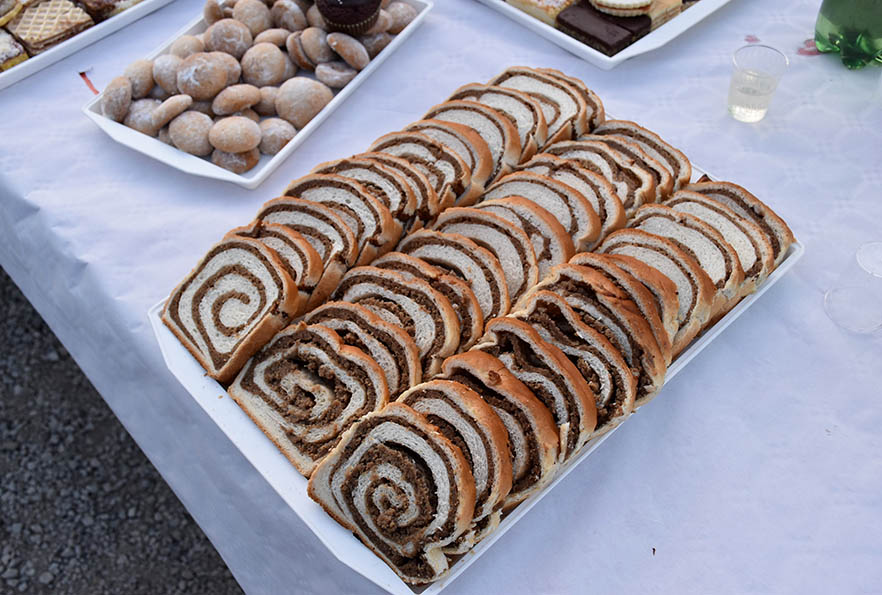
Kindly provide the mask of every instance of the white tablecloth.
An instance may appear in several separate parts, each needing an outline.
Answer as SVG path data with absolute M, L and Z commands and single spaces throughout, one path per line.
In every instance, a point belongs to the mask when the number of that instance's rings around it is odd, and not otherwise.
M 807 250 L 802 262 L 695 360 L 668 387 L 448 588 L 450 592 L 572 593 L 647 592 L 685 593 L 870 592 L 882 586 L 882 371 L 882 337 L 853 335 L 837 329 L 822 313 L 822 294 L 861 242 L 882 237 L 882 105 L 875 94 L 881 69 L 848 72 L 834 56 L 803 56 L 796 52 L 811 35 L 820 0 L 736 0 L 663 48 L 604 73 L 472 0 L 439 0 L 423 26 L 261 187 L 253 191 L 186 175 L 115 144 L 78 111 L 91 95 L 76 73 L 86 69 L 98 88 L 165 40 L 201 10 L 202 0 L 179 0 L 127 28 L 0 93 L 0 262 L 24 291 L 212 541 L 248 593 L 377 593 L 378 589 L 332 557 L 167 372 L 146 318 L 146 310 L 166 295 L 224 230 L 249 221 L 259 206 L 316 163 L 362 150 L 376 137 L 412 121 L 463 83 L 485 80 L 511 64 L 555 67 L 584 80 L 600 94 L 610 113 L 654 128 L 714 175 L 739 182 L 767 200 L 788 221 Z M 725 112 L 731 54 L 750 34 L 785 51 L 792 61 L 765 121 L 751 126 L 733 121 Z

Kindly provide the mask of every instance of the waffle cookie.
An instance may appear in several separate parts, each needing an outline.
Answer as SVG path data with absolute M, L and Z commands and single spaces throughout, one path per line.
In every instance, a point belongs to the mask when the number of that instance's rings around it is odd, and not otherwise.
M 20 44 L 8 33 L 4 30 L 0 29 L 0 70 L 5 71 L 22 62 L 28 59 L 28 55 Z
M 86 12 L 68 0 L 45 0 L 27 7 L 10 22 L 7 28 L 25 47 L 31 55 L 37 54 L 62 41 L 67 39 L 92 26 L 95 22 Z

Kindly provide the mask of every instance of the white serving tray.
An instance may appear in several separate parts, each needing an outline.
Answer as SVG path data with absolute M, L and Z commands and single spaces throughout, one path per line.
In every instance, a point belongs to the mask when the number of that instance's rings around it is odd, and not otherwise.
M 331 517 L 307 495 L 307 481 L 247 415 L 229 398 L 221 385 L 207 376 L 204 369 L 160 320 L 164 300 L 149 309 L 148 315 L 165 361 L 169 369 L 218 426 L 284 500 L 339 560 L 372 582 L 394 595 L 437 595 L 476 560 L 558 483 L 615 432 L 617 428 L 587 443 L 580 453 L 562 466 L 553 481 L 518 506 L 502 520 L 497 530 L 481 542 L 467 554 L 452 563 L 448 575 L 426 587 L 415 588 L 402 581 L 385 563 Z M 723 331 L 787 273 L 803 255 L 804 249 L 800 243 L 794 241 L 780 265 L 754 293 L 744 299 L 713 326 L 691 343 L 668 368 L 665 384 L 673 378 Z M 693 180 L 705 173 L 693 165 Z
M 383 63 L 414 31 L 423 20 L 433 5 L 432 0 L 403 0 L 419 11 L 414 20 L 400 33 L 348 84 L 336 93 L 334 97 L 283 149 L 273 156 L 263 155 L 256 166 L 244 174 L 237 174 L 215 165 L 208 159 L 189 154 L 103 116 L 100 110 L 101 93 L 83 106 L 82 112 L 114 140 L 136 151 L 190 174 L 234 183 L 249 189 L 255 189 L 286 159 Z M 147 56 L 150 60 L 167 52 L 172 43 L 184 34 L 199 34 L 207 28 L 201 15 Z M 296 76 L 305 76 L 301 70 Z
M 118 30 L 169 3 L 174 0 L 143 0 L 140 3 L 91 27 L 37 55 L 5 71 L 0 72 L 0 90 L 5 88 L 35 73 Z
M 604 70 L 610 70 L 626 60 L 661 47 L 727 3 L 732 0 L 701 0 L 683 12 L 618 53 L 610 57 L 530 15 L 501 0 L 477 0 L 520 23 L 529 29 L 588 62 Z

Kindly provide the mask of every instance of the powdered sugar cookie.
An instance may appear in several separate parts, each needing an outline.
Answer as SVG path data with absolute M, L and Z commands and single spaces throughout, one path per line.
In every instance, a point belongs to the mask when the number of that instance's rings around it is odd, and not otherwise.
M 363 35 L 358 38 L 367 51 L 370 58 L 372 59 L 382 51 L 393 40 L 393 36 L 384 32 L 383 33 L 369 34 Z
M 285 57 L 282 51 L 276 46 L 270 43 L 260 43 L 247 50 L 241 60 L 242 78 L 246 83 L 260 87 L 270 85 L 276 85 L 282 82 L 286 70 Z
M 229 153 L 217 149 L 212 152 L 212 162 L 217 165 L 235 173 L 240 174 L 244 173 L 256 166 L 260 159 L 260 154 L 259 149 L 255 148 L 251 150 L 241 153 Z
M 291 32 L 305 29 L 308 25 L 307 19 L 301 8 L 292 0 L 277 0 L 272 6 L 271 11 L 271 15 L 274 26 L 287 29 Z
M 168 98 L 159 105 L 153 112 L 153 124 L 158 129 L 163 127 L 176 117 L 188 109 L 193 102 L 192 98 L 188 95 L 183 94 L 179 94 Z
M 237 84 L 223 89 L 214 99 L 212 103 L 212 111 L 218 115 L 223 115 L 232 114 L 252 106 L 259 102 L 261 98 L 260 90 L 255 86 L 248 84 Z
M 123 121 L 129 111 L 132 99 L 132 87 L 130 79 L 124 76 L 113 78 L 104 90 L 101 100 L 101 109 L 103 114 L 107 117 L 115 121 L 119 122 Z
M 335 56 L 334 52 L 329 45 L 327 40 L 328 34 L 322 29 L 315 27 L 310 27 L 302 31 L 299 39 L 304 52 L 308 58 L 313 64 L 317 64 L 334 60 Z
M 139 99 L 132 102 L 128 113 L 122 123 L 127 126 L 152 137 L 157 135 L 159 127 L 154 125 L 153 113 L 161 103 L 158 99 Z
M 157 57 L 153 63 L 153 77 L 158 86 L 167 93 L 171 95 L 178 93 L 177 82 L 177 72 L 182 62 L 182 58 L 174 54 L 165 54 Z
M 266 116 L 276 116 L 275 101 L 279 88 L 274 86 L 266 86 L 260 88 L 261 99 L 253 108 L 259 115 Z
M 258 146 L 261 140 L 261 130 L 257 123 L 245 117 L 239 116 L 233 116 L 219 119 L 210 129 L 208 138 L 212 146 L 222 151 L 230 153 L 239 153 L 248 151 Z
M 303 77 L 295 77 L 285 82 L 280 88 L 275 101 L 275 105 L 277 114 L 295 126 L 298 130 L 303 128 L 319 111 L 333 99 L 333 93 L 329 87 L 321 82 Z
M 317 6 L 314 4 L 309 7 L 306 13 L 307 23 L 308 21 L 309 26 L 316 27 L 323 29 L 328 28 Z
M 356 39 L 344 33 L 335 32 L 327 35 L 327 43 L 332 50 L 342 58 L 350 66 L 356 70 L 360 70 L 366 67 L 371 60 L 364 46 Z
M 238 60 L 229 54 L 220 51 L 216 52 L 209 52 L 213 57 L 223 64 L 227 72 L 226 85 L 227 86 L 238 83 L 241 76 L 242 69 Z
M 204 51 L 204 45 L 201 39 L 192 35 L 183 35 L 173 42 L 169 49 L 169 53 L 183 59 L 195 53 Z
M 260 43 L 271 43 L 279 48 L 284 47 L 287 39 L 291 32 L 287 29 L 281 28 L 272 28 L 264 31 L 254 37 L 254 44 L 256 45 Z
M 177 72 L 177 86 L 179 91 L 191 96 L 196 101 L 211 99 L 227 85 L 227 69 L 222 60 L 215 55 L 206 53 L 198 53 L 190 56 L 182 61 Z
M 253 36 L 254 36 L 272 27 L 273 23 L 270 10 L 265 3 L 260 0 L 237 0 L 234 6 L 233 13 L 233 18 L 247 26 Z
M 132 87 L 132 98 L 139 99 L 147 96 L 154 86 L 153 71 L 153 65 L 151 60 L 141 59 L 130 64 L 125 70 L 123 75 L 130 79 Z
M 209 26 L 223 19 L 232 17 L 235 0 L 207 0 L 203 10 L 203 18 Z
M 205 31 L 205 49 L 211 52 L 221 51 L 229 54 L 239 60 L 252 44 L 253 38 L 248 27 L 236 20 L 228 18 L 216 22 Z
M 259 114 L 251 108 L 246 108 L 230 115 L 244 117 L 254 122 L 259 124 L 261 118 Z
M 334 61 L 317 65 L 315 71 L 316 77 L 322 82 L 332 88 L 340 89 L 346 86 L 358 73 L 356 70 L 343 61 Z
M 169 135 L 174 146 L 183 151 L 199 156 L 208 156 L 213 149 L 208 139 L 209 131 L 214 123 L 212 119 L 203 113 L 190 110 L 183 113 L 172 120 L 169 125 Z
M 296 129 L 288 122 L 279 118 L 268 118 L 259 123 L 262 136 L 259 148 L 260 152 L 269 155 L 274 155 L 280 151 L 296 134 Z
M 403 2 L 391 2 L 386 9 L 391 19 L 391 23 L 386 32 L 394 34 L 399 34 L 417 15 L 417 10 L 408 4 Z

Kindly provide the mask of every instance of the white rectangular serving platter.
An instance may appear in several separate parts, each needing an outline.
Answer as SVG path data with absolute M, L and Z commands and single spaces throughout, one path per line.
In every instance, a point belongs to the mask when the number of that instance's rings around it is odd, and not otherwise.
M 608 56 L 509 4 L 504 0 L 477 0 L 495 10 L 588 62 L 604 70 L 610 70 L 626 60 L 659 48 L 678 36 L 709 15 L 732 0 L 701 0 L 667 22 L 613 56 Z
M 437 595 L 476 560 L 558 483 L 615 432 L 617 428 L 589 442 L 578 455 L 563 465 L 553 481 L 522 503 L 503 519 L 497 530 L 477 545 L 472 551 L 453 562 L 447 575 L 426 587 L 416 589 L 402 581 L 385 563 L 331 517 L 307 495 L 307 481 L 246 414 L 229 398 L 221 385 L 207 376 L 203 368 L 160 320 L 164 300 L 149 309 L 148 315 L 167 367 L 218 426 L 284 500 L 339 560 L 372 582 L 394 595 Z M 784 276 L 803 255 L 804 249 L 800 243 L 794 241 L 780 265 L 754 293 L 744 299 L 724 317 L 690 344 L 671 365 L 666 373 L 665 384 L 673 378 L 723 331 Z M 693 180 L 705 173 L 693 165 Z
M 9 69 L 0 73 L 0 90 L 5 88 L 41 70 L 139 19 L 169 3 L 174 0 L 144 0 L 116 15 L 109 18 L 48 49 Z
M 258 164 L 248 172 L 237 174 L 215 165 L 208 159 L 189 154 L 103 116 L 100 105 L 102 94 L 97 95 L 82 107 L 83 113 L 108 135 L 119 143 L 181 171 L 194 175 L 230 182 L 251 189 L 256 188 L 277 168 L 393 53 L 416 30 L 434 4 L 431 0 L 402 0 L 415 8 L 419 12 L 412 22 L 401 32 L 347 85 L 336 93 L 333 99 L 274 156 L 262 155 Z M 167 52 L 172 43 L 181 36 L 187 34 L 199 34 L 207 28 L 201 16 L 175 34 L 162 45 L 147 56 L 149 60 Z M 303 70 L 295 76 L 304 76 Z

